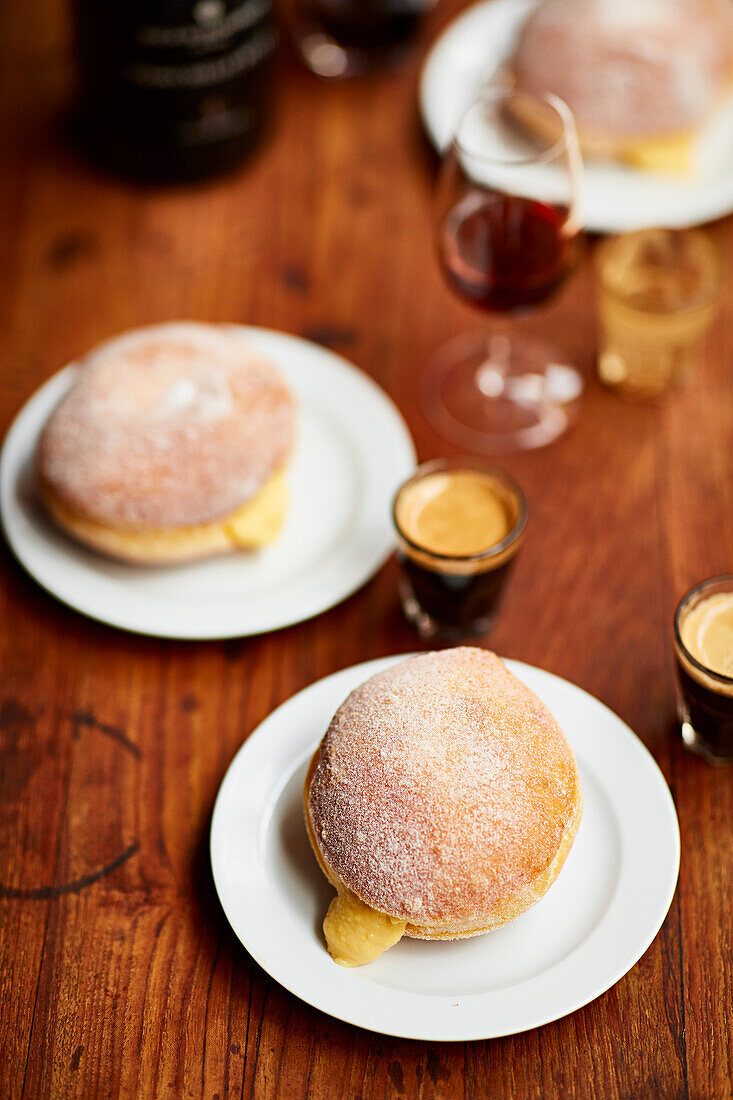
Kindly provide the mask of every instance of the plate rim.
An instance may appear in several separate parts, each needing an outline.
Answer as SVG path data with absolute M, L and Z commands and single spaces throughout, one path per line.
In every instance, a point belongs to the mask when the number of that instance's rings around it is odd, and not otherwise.
M 530 10 L 541 0 L 475 0 L 446 23 L 432 41 L 422 61 L 418 81 L 419 114 L 425 132 L 433 148 L 439 152 L 441 147 L 432 111 L 427 107 L 431 96 L 429 90 L 434 71 L 440 71 L 439 57 L 448 47 L 450 38 L 459 38 L 463 24 L 469 25 L 491 9 L 493 18 L 500 21 L 504 18 L 502 10 L 524 7 Z M 683 229 L 710 223 L 733 213 L 733 172 L 723 173 L 707 205 L 685 206 L 674 213 L 667 209 L 662 219 L 639 218 L 593 216 L 585 217 L 585 230 L 591 233 L 610 234 L 628 232 L 644 228 L 653 228 L 661 224 L 669 228 Z M 586 171 L 583 192 L 583 207 L 588 207 L 588 172 Z M 646 179 L 647 173 L 627 167 L 627 171 Z M 728 177 L 732 181 L 727 191 L 724 185 Z
M 665 814 L 672 860 L 670 876 L 662 899 L 656 907 L 651 933 L 626 953 L 625 958 L 605 979 L 603 986 L 555 1012 L 540 1014 L 522 1026 L 503 1031 L 465 1028 L 460 1034 L 427 1032 L 424 1028 L 384 1027 L 366 1021 L 356 1008 L 353 1012 L 329 1006 L 317 995 L 303 991 L 298 982 L 284 979 L 260 954 L 248 947 L 235 928 L 226 900 L 227 888 L 219 854 L 224 849 L 220 839 L 226 832 L 226 802 L 235 786 L 242 763 L 253 749 L 248 748 L 255 737 L 255 748 L 265 744 L 272 735 L 270 725 L 276 725 L 279 713 L 308 691 L 322 689 L 327 681 L 344 678 L 354 685 L 392 664 L 419 654 L 403 653 L 357 663 L 315 680 L 282 702 L 261 721 L 236 752 L 223 777 L 216 797 L 210 825 L 209 852 L 215 890 L 233 934 L 260 967 L 291 994 L 318 1010 L 351 1025 L 380 1034 L 422 1041 L 477 1041 L 521 1033 L 568 1016 L 603 995 L 634 967 L 655 940 L 669 913 L 678 886 L 681 848 L 678 816 L 670 788 L 656 760 L 646 745 L 611 708 L 576 684 L 551 672 L 515 659 L 503 658 L 509 669 L 519 675 L 526 669 L 533 675 L 537 673 L 562 689 L 578 693 L 612 720 L 617 733 L 639 756 L 660 797 L 660 815 Z M 302 765 L 301 755 L 297 756 L 295 766 L 283 776 L 278 784 L 268 789 L 266 822 L 270 821 L 273 810 L 284 789 Z M 487 996 L 486 992 L 461 994 L 461 1000 Z M 383 995 L 388 998 L 394 991 L 386 988 Z M 610 908 L 612 897 L 604 910 L 604 916 Z M 414 994 L 422 999 L 426 994 Z M 354 681 L 357 674 L 363 679 Z
M 39 576 L 29 564 L 23 551 L 24 540 L 14 531 L 13 509 L 23 509 L 17 498 L 18 470 L 10 464 L 16 448 L 22 447 L 22 421 L 29 409 L 46 391 L 59 386 L 63 376 L 72 374 L 81 361 L 81 356 L 62 366 L 43 381 L 25 398 L 6 429 L 0 450 L 0 525 L 8 548 L 25 573 L 49 595 L 63 605 L 91 620 L 130 634 L 179 641 L 210 641 L 260 636 L 308 621 L 340 604 L 358 591 L 376 575 L 392 553 L 393 544 L 386 541 L 379 555 L 373 552 L 369 566 L 355 572 L 348 584 L 335 587 L 327 602 L 317 601 L 316 607 L 253 629 L 241 626 L 184 629 L 179 625 L 155 626 L 130 616 L 105 614 L 94 607 L 94 599 L 75 601 L 58 591 L 47 574 Z M 389 415 L 395 430 L 394 440 L 399 435 L 412 470 L 417 462 L 415 441 L 400 408 L 383 387 L 363 369 L 341 354 L 303 336 L 270 327 L 222 321 L 224 326 L 244 335 L 251 334 L 306 347 L 309 354 L 315 352 L 348 374 L 360 384 L 367 387 Z M 181 323 L 177 321 L 165 321 L 139 327 L 149 328 Z M 215 566 L 217 559 L 213 558 L 195 564 Z

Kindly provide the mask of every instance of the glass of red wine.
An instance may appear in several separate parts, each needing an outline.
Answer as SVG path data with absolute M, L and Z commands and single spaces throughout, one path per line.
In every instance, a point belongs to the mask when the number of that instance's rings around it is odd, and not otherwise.
M 322 77 L 353 77 L 391 67 L 399 63 L 408 51 L 415 37 L 423 14 L 432 7 L 435 0 L 291 0 L 287 8 L 290 31 L 300 56 L 310 70 Z
M 491 314 L 518 315 L 551 299 L 576 266 L 581 226 L 579 208 L 582 167 L 574 121 L 567 106 L 552 94 L 536 96 L 511 87 L 486 87 L 461 118 L 452 143 L 444 155 L 437 187 L 435 219 L 439 260 L 449 285 L 463 301 Z M 561 435 L 577 416 L 583 389 L 582 376 L 555 347 L 505 324 L 493 331 L 464 334 L 443 347 L 430 361 L 422 379 L 422 404 L 427 417 L 444 437 L 476 453 L 495 453 L 534 448 L 548 444 Z

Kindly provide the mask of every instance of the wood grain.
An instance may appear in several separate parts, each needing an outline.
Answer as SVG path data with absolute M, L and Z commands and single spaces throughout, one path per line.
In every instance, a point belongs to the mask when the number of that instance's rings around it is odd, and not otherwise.
M 688 585 L 733 564 L 733 284 L 730 279 L 704 367 L 690 392 L 659 409 L 622 403 L 592 381 L 595 325 L 589 259 L 552 312 L 529 323 L 561 338 L 591 379 L 583 417 L 573 433 L 549 449 L 506 462 L 530 497 L 531 525 L 491 647 L 566 676 L 614 708 L 650 746 L 672 788 L 680 814 L 683 850 L 680 886 L 664 927 L 640 963 L 604 996 L 564 1020 L 525 1034 L 485 1043 L 425 1044 L 369 1034 L 313 1011 L 269 979 L 235 940 L 217 903 L 208 862 L 208 828 L 214 796 L 236 748 L 275 705 L 317 678 L 359 660 L 414 649 L 417 641 L 398 613 L 393 561 L 360 593 L 314 621 L 259 639 L 203 644 L 171 643 L 128 636 L 83 619 L 45 596 L 2 549 L 0 639 L 0 1095 L 11 1097 L 180 1096 L 502 1098 L 724 1098 L 732 1095 L 733 772 L 712 769 L 684 752 L 675 734 L 670 622 L 676 601 Z M 302 334 L 344 352 L 379 381 L 403 409 L 423 459 L 450 451 L 424 423 L 416 402 L 416 378 L 431 348 L 477 321 L 443 286 L 432 253 L 429 202 L 434 164 L 420 133 L 415 107 L 419 51 L 400 73 L 352 84 L 320 84 L 283 55 L 278 80 L 278 118 L 272 141 L 245 170 L 200 188 L 144 190 L 102 176 L 76 160 L 59 135 L 58 118 L 70 84 L 63 8 L 50 0 L 34 0 L 32 20 L 25 5 L 4 5 L 0 15 L 0 81 L 8 145 L 0 186 L 1 430 L 25 399 L 51 372 L 96 341 L 125 327 L 176 317 L 251 322 Z M 425 27 L 423 47 L 461 4 L 445 1 Z M 714 227 L 730 258 L 733 221 Z

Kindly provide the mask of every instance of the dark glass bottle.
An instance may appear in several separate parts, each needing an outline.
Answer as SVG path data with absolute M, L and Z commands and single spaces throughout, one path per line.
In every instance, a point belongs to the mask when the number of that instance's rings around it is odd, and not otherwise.
M 206 178 L 235 164 L 255 147 L 267 119 L 268 73 L 276 40 L 270 0 L 73 0 L 80 82 L 74 126 L 88 155 L 112 171 L 143 179 L 173 181 Z

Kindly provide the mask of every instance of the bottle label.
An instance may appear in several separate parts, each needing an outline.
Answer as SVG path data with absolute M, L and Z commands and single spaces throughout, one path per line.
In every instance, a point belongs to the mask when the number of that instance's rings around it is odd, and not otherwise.
M 203 88 L 225 83 L 253 69 L 272 53 L 277 41 L 276 32 L 269 26 L 264 26 L 227 54 L 210 59 L 190 63 L 167 65 L 144 63 L 136 63 L 125 67 L 123 75 L 128 82 L 143 87 L 160 89 Z
M 270 13 L 271 5 L 270 0 L 246 0 L 228 11 L 223 0 L 199 0 L 191 6 L 191 22 L 179 25 L 143 25 L 136 29 L 135 39 L 143 48 L 188 50 L 195 52 L 222 48 L 229 40 L 254 26 L 260 20 Z

